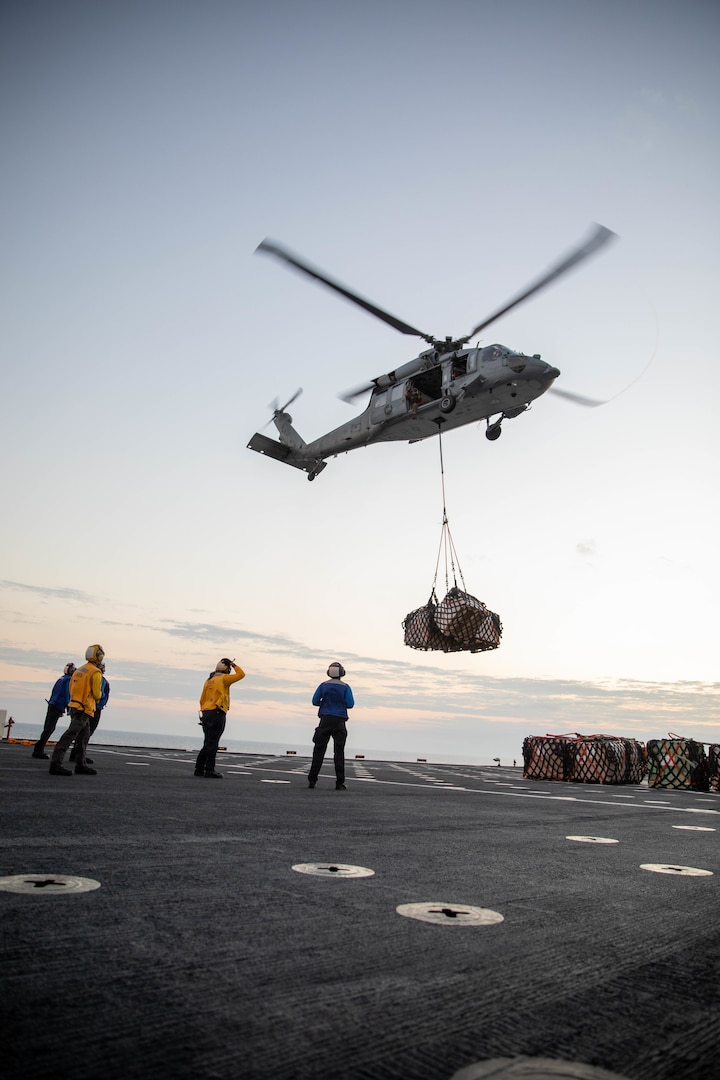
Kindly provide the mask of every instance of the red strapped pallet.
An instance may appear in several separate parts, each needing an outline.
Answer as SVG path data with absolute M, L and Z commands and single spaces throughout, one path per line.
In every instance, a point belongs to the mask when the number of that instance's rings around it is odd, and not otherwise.
M 710 744 L 708 752 L 708 762 L 709 784 L 711 791 L 720 793 L 720 744 Z
M 528 736 L 523 742 L 524 778 L 603 784 L 636 784 L 642 782 L 646 769 L 646 757 L 643 745 L 636 740 L 607 735 L 584 735 L 575 732 L 563 735 Z
M 648 762 L 648 787 L 654 787 L 705 791 L 709 791 L 708 764 L 703 743 L 670 733 L 666 739 L 652 739 L 647 742 Z

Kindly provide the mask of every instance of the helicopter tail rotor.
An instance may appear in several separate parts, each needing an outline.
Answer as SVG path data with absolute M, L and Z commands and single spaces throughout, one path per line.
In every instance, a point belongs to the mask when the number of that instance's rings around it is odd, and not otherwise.
M 278 398 L 276 398 L 270 403 L 268 407 L 272 413 L 270 420 L 263 426 L 268 427 L 274 420 L 278 416 L 285 414 L 286 409 L 295 402 L 302 393 L 303 389 L 299 388 L 284 405 L 280 407 Z M 288 416 L 288 420 L 291 422 L 292 418 Z

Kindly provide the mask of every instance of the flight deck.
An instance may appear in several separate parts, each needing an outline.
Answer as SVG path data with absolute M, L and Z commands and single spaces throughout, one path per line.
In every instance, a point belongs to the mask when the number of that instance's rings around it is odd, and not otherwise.
M 1 743 L 0 776 L 4 826 L 0 842 L 0 902 L 5 958 L 2 996 L 3 1058 L 7 1080 L 167 1078 L 229 1080 L 451 1080 L 456 1076 L 616 1076 L 636 1080 L 708 1080 L 717 1074 L 720 1046 L 719 930 L 720 890 L 720 795 L 700 792 L 523 780 L 521 768 L 348 760 L 346 791 L 336 791 L 330 762 L 310 791 L 307 758 L 220 753 L 221 781 L 194 776 L 192 752 L 91 745 L 97 776 L 52 777 L 26 746 Z M 556 1062 L 558 1072 L 517 1071 L 540 1061 Z

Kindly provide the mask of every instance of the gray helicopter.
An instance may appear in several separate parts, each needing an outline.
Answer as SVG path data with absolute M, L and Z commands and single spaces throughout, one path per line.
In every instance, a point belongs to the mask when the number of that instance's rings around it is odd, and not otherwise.
M 548 390 L 578 404 L 597 407 L 601 402 L 552 387 L 561 372 L 543 361 L 539 354 L 528 356 L 500 344 L 467 348 L 470 340 L 505 314 L 592 255 L 616 235 L 598 224 L 588 238 L 515 298 L 473 328 L 465 337 L 437 339 L 406 323 L 363 298 L 272 241 L 264 240 L 256 250 L 276 257 L 342 295 L 403 334 L 421 338 L 430 346 L 413 360 L 340 396 L 348 403 L 371 390 L 370 402 L 360 415 L 307 444 L 292 426 L 292 416 L 286 411 L 302 391 L 298 390 L 284 406 L 273 405 L 272 419 L 279 433 L 279 442 L 257 432 L 249 441 L 248 448 L 304 471 L 311 482 L 325 468 L 330 457 L 378 442 L 405 441 L 412 443 L 476 421 L 486 420 L 486 437 L 493 441 L 500 436 L 504 419 L 513 419 L 527 410 L 532 402 Z

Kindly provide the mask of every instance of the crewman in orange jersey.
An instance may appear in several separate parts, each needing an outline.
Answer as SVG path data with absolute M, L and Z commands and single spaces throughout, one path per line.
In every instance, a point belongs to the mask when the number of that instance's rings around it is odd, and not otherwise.
M 230 706 L 230 685 L 245 677 L 245 672 L 233 661 L 224 657 L 217 663 L 215 671 L 211 673 L 204 684 L 200 699 L 201 723 L 205 737 L 203 746 L 197 757 L 194 775 L 207 778 L 222 778 L 222 774 L 215 770 L 215 761 L 220 739 L 225 728 L 227 712 Z
M 96 644 L 88 647 L 85 654 L 86 664 L 79 668 L 72 674 L 69 687 L 70 693 L 69 710 L 71 718 L 70 726 L 58 741 L 53 752 L 49 769 L 50 774 L 67 776 L 72 774 L 71 770 L 65 768 L 62 763 L 65 754 L 70 745 L 75 741 L 75 774 L 96 775 L 97 771 L 89 766 L 86 759 L 86 749 L 90 734 L 90 724 L 94 717 L 97 705 L 102 695 L 102 667 L 105 654 L 102 646 Z

